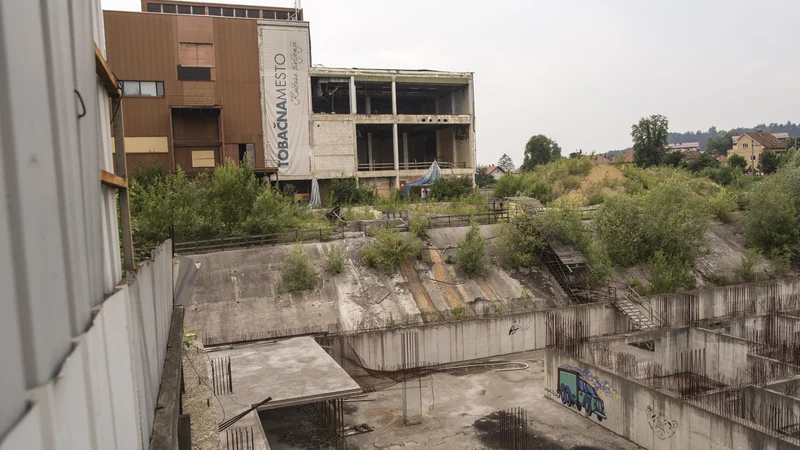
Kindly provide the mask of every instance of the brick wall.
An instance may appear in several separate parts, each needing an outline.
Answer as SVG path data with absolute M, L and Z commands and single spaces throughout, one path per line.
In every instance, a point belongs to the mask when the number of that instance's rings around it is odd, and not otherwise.
M 314 157 L 314 172 L 332 172 L 352 174 L 355 170 L 356 164 L 356 148 L 354 132 L 354 126 L 352 120 L 343 120 L 339 121 L 318 121 L 312 122 L 312 150 Z

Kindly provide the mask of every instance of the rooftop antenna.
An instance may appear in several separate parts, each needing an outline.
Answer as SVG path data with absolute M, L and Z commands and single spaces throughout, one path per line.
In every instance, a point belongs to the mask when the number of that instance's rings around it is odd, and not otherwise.
M 295 0 L 294 5 L 295 5 L 295 9 L 294 20 L 299 20 L 299 15 L 301 8 L 302 10 L 301 1 L 303 0 Z

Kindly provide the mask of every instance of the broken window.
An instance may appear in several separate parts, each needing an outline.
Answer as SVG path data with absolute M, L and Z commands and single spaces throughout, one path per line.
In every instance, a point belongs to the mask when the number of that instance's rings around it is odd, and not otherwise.
M 316 114 L 350 114 L 350 79 L 346 77 L 340 78 L 318 77 L 312 77 L 311 81 L 312 85 L 312 111 Z
M 454 114 L 465 115 L 470 113 L 468 97 L 468 84 L 429 84 L 396 82 L 397 114 L 432 115 L 440 114 L 445 115 Z
M 392 114 L 392 101 L 391 82 L 369 82 L 355 81 L 356 94 L 357 114 Z

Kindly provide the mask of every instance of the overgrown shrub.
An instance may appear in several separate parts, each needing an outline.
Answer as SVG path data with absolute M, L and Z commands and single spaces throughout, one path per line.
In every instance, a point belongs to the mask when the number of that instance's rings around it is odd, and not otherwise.
M 379 228 L 373 231 L 374 240 L 362 248 L 362 254 L 366 265 L 380 270 L 386 272 L 394 272 L 404 260 L 408 258 L 420 256 L 422 244 L 421 240 L 413 236 L 400 234 L 396 229 L 388 228 Z
M 494 184 L 494 196 L 498 198 L 514 197 L 522 193 L 522 183 L 523 175 L 513 174 L 505 174 Z
M 753 281 L 756 277 L 756 273 L 755 269 L 762 258 L 760 250 L 756 249 L 747 249 L 741 259 L 739 267 L 736 268 L 736 274 L 746 281 Z
M 486 251 L 484 238 L 480 235 L 480 227 L 475 221 L 470 226 L 465 238 L 460 242 L 454 258 L 456 265 L 460 268 L 469 276 L 476 276 L 485 275 L 489 270 L 489 262 Z
M 738 205 L 733 194 L 732 194 L 726 190 L 722 190 L 716 195 L 708 199 L 709 214 L 726 223 L 733 221 L 731 214 L 738 209 Z
M 610 259 L 615 265 L 623 267 L 630 267 L 646 259 L 647 255 L 646 239 L 644 224 L 644 209 L 639 200 L 631 196 L 623 195 L 615 195 L 607 198 L 594 217 L 595 228 L 599 239 L 606 245 Z
M 431 200 L 438 201 L 445 201 L 468 196 L 473 193 L 473 189 L 472 180 L 467 177 L 459 177 L 450 179 L 441 177 L 432 184 L 428 195 Z
M 498 251 L 501 264 L 506 267 L 512 269 L 518 269 L 531 267 L 538 262 L 538 256 L 547 243 L 538 231 L 533 222 L 526 217 L 523 213 L 512 217 L 506 224 L 501 226 L 497 239 Z
M 313 266 L 310 262 L 307 254 L 300 243 L 296 243 L 292 252 L 286 259 L 283 268 L 279 292 L 291 292 L 311 289 L 315 286 L 317 279 L 317 275 Z
M 581 186 L 581 178 L 574 176 L 569 176 L 563 180 L 562 185 L 565 191 L 578 188 Z
M 345 247 L 343 243 L 339 245 L 332 245 L 326 253 L 326 269 L 329 273 L 336 274 L 344 272 L 345 268 Z
M 258 182 L 252 169 L 245 161 L 241 167 L 237 166 L 229 157 L 223 165 L 216 167 L 207 190 L 206 197 L 205 214 L 213 216 L 212 222 L 219 225 L 229 236 L 235 234 L 251 213 L 254 202 L 259 193 Z
M 800 168 L 789 165 L 785 165 L 776 174 L 765 178 L 762 182 L 756 185 L 747 199 L 747 206 L 746 236 L 748 245 L 759 248 L 766 254 L 772 254 L 773 249 L 783 252 L 791 253 L 794 260 L 800 256 Z
M 775 248 L 771 251 L 769 259 L 770 259 L 770 270 L 772 275 L 778 277 L 786 276 L 791 267 L 791 253 Z
M 430 222 L 429 219 L 423 216 L 417 214 L 409 216 L 409 232 L 414 236 L 422 240 L 428 239 L 428 230 L 430 226 Z
M 647 290 L 651 294 L 670 292 L 674 292 L 687 286 L 691 280 L 690 271 L 690 266 L 688 262 L 674 257 L 670 258 L 667 254 L 658 249 L 653 255 L 648 262 L 651 273 L 651 281 Z
M 357 205 L 368 204 L 374 201 L 377 196 L 377 193 L 374 188 L 367 186 L 359 185 L 358 180 L 354 177 L 348 178 L 335 178 L 331 180 L 330 187 L 330 203 L 333 205 Z

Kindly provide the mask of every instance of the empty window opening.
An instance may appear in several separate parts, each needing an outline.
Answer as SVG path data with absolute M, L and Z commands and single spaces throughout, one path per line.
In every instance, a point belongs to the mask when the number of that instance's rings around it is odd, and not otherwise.
M 164 4 L 163 7 L 163 12 L 166 13 L 173 13 L 173 14 L 177 12 L 177 7 L 176 5 Z
M 161 11 L 161 4 L 155 3 L 147 3 L 147 12 L 153 12 L 160 13 Z
M 187 5 L 178 5 L 178 13 L 181 14 L 191 14 L 191 6 Z
M 318 114 L 350 114 L 350 89 L 349 78 L 312 77 L 312 112 Z
M 255 167 L 255 144 L 238 144 L 238 160 L 241 166 L 246 163 L 252 168 Z
M 358 166 L 358 171 L 394 170 L 394 157 L 392 125 L 383 124 L 379 125 L 356 125 L 356 135 Z
M 357 114 L 393 114 L 392 105 L 391 82 L 367 82 L 355 81 L 356 94 Z
M 222 14 L 222 8 L 220 7 L 208 7 L 208 14 L 210 15 L 217 16 L 221 16 Z
M 197 15 L 205 15 L 206 13 L 205 7 L 203 6 L 192 6 L 192 14 Z
M 232 8 L 224 8 L 222 9 L 223 13 L 223 16 L 229 17 L 233 17 L 234 15 L 234 9 Z
M 396 82 L 397 114 L 404 114 L 421 115 L 452 114 L 465 115 L 470 113 L 468 98 L 468 86 L 464 84 L 424 84 Z
M 398 153 L 400 170 L 421 170 L 426 169 L 436 160 L 442 169 L 459 168 L 471 168 L 468 133 L 468 129 L 460 125 L 436 124 L 398 125 Z

